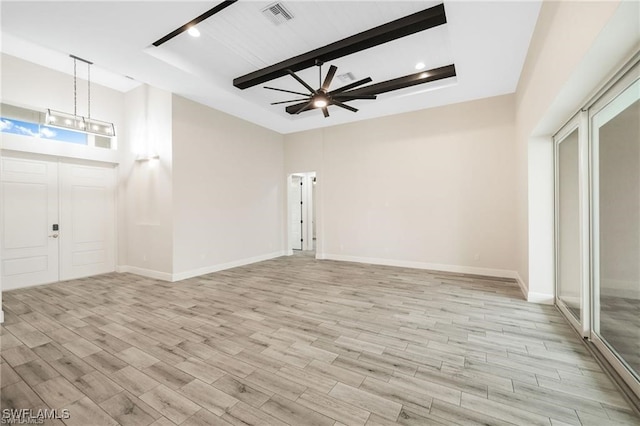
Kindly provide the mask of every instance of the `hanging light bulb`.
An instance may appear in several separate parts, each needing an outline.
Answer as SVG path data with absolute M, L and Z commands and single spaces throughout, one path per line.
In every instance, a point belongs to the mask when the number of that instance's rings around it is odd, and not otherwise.
M 318 94 L 314 96 L 314 101 L 313 103 L 314 107 L 319 108 L 323 108 L 327 106 L 328 105 L 328 101 L 327 97 L 323 94 Z

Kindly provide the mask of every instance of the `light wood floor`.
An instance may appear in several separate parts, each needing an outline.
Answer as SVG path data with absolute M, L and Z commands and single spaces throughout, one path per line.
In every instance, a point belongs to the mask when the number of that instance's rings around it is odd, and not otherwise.
M 505 425 L 611 425 L 640 424 L 627 404 L 555 307 L 526 303 L 514 282 L 416 270 L 316 260 L 300 254 L 169 284 L 129 274 L 113 274 L 4 293 L 5 324 L 2 328 L 2 408 L 68 408 L 70 415 L 66 425 L 247 425 L 256 424 L 323 425 L 460 424 Z
M 600 334 L 628 364 L 633 369 L 640 374 L 640 300 L 620 297 L 604 296 L 600 296 Z

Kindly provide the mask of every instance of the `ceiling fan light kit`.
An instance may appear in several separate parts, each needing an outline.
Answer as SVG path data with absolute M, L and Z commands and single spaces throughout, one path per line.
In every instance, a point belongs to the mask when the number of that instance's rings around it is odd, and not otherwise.
M 371 78 L 366 78 L 331 91 L 329 89 L 337 70 L 337 66 L 331 65 L 327 74 L 319 89 L 314 89 L 290 69 L 286 71 L 296 80 L 310 92 L 308 94 L 297 92 L 266 86 L 264 88 L 271 90 L 297 94 L 307 97 L 300 99 L 294 99 L 272 103 L 272 105 L 295 102 L 303 102 L 299 108 L 295 112 L 296 115 L 313 108 L 321 108 L 325 118 L 330 116 L 328 109 L 329 106 L 334 105 L 353 112 L 357 112 L 357 109 L 344 103 L 345 102 L 357 99 L 366 99 L 371 100 L 376 99 L 375 95 L 360 96 L 352 93 L 349 90 L 367 83 L 372 82 Z M 316 64 L 319 70 L 319 80 L 322 81 L 322 61 L 316 59 Z

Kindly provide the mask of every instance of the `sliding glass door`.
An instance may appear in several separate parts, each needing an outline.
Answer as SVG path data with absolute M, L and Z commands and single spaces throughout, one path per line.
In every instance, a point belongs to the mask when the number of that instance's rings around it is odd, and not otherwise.
M 640 396 L 640 62 L 637 56 L 635 62 L 590 104 L 586 106 L 554 136 L 555 172 L 555 259 L 556 303 L 572 325 L 585 337 L 589 339 L 636 395 Z
M 591 336 L 596 345 L 617 369 L 636 393 L 640 394 L 640 162 L 640 78 L 637 66 L 590 109 L 592 155 L 592 260 L 593 318 Z
M 587 329 L 582 325 L 588 322 L 588 315 L 584 308 L 589 302 L 585 297 L 588 292 L 586 280 L 587 276 L 583 270 L 585 252 L 587 244 L 585 230 L 587 225 L 586 218 L 582 216 L 581 204 L 586 201 L 587 194 L 583 194 L 584 188 L 582 175 L 586 176 L 586 165 L 583 152 L 586 148 L 584 127 L 581 123 L 582 115 L 577 115 L 554 137 L 555 155 L 555 174 L 556 236 L 555 240 L 556 262 L 556 299 L 560 308 L 578 330 L 582 333 L 586 333 Z

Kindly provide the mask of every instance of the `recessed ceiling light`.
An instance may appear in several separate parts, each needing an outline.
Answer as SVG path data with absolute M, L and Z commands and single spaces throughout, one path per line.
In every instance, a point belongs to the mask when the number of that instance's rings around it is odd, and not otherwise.
M 425 64 L 423 62 L 419 62 L 415 65 L 415 69 L 417 70 L 421 70 L 425 68 Z
M 188 28 L 188 34 L 192 36 L 193 37 L 198 37 L 200 36 L 200 32 L 195 26 Z

